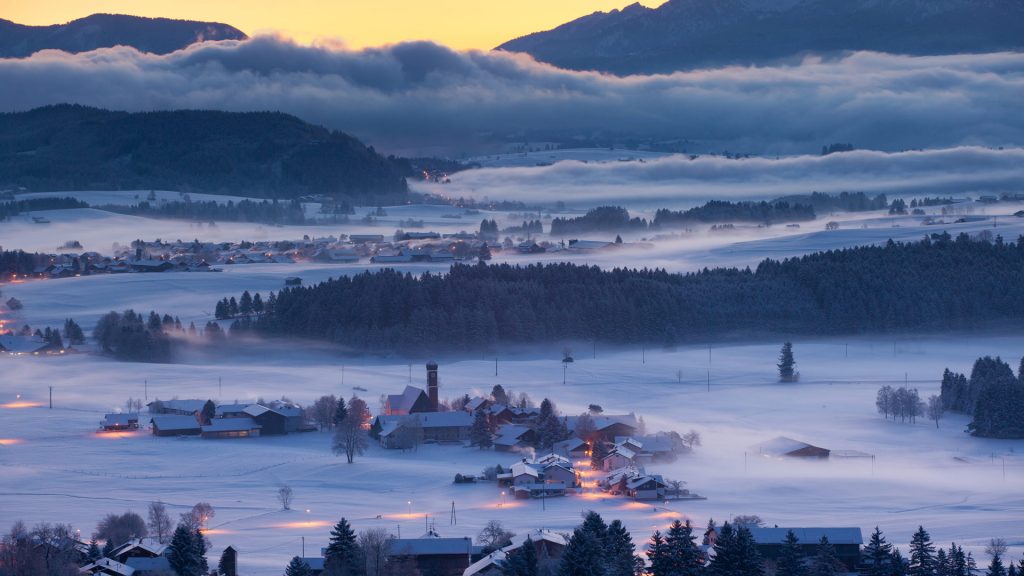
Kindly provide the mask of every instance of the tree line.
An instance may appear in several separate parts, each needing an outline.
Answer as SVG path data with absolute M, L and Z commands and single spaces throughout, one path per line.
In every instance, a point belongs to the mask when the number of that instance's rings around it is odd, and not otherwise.
M 972 416 L 972 421 L 968 426 L 968 431 L 975 436 L 1001 438 L 1024 438 L 1024 358 L 1022 358 L 1016 377 L 1009 365 L 1000 358 L 987 356 L 976 360 L 969 379 L 963 374 L 945 370 L 942 378 L 940 399 L 942 407 L 947 410 Z
M 44 210 L 53 210 L 64 209 L 85 208 L 89 207 L 87 203 L 71 197 L 44 197 L 0 202 L 0 221 L 7 220 L 25 212 Z
M 831 250 L 782 260 L 766 259 L 754 269 L 718 268 L 683 274 L 654 269 L 605 269 L 568 263 L 521 266 L 502 264 L 454 265 L 448 273 L 416 275 L 385 269 L 332 279 L 317 285 L 282 289 L 262 314 L 239 319 L 236 329 L 267 336 L 304 337 L 327 340 L 360 352 L 475 351 L 510 344 L 543 344 L 567 340 L 666 345 L 743 333 L 823 335 L 930 329 L 969 329 L 1024 317 L 1024 242 L 974 240 L 964 234 L 954 239 L 944 232 L 920 241 Z

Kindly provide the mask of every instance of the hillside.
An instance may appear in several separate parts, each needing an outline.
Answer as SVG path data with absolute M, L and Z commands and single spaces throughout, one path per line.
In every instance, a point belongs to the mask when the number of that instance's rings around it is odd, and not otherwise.
M 166 54 L 200 41 L 209 40 L 247 39 L 246 34 L 228 24 L 110 14 L 95 14 L 68 23 L 45 26 L 28 26 L 0 19 L 0 57 L 26 57 L 37 51 L 45 49 L 56 49 L 74 53 L 120 45 L 131 46 L 141 51 L 159 54 Z
M 975 53 L 1024 49 L 1024 1 L 1015 0 L 800 0 L 670 0 L 654 10 L 635 3 L 621 10 L 594 13 L 550 30 L 532 34 L 504 43 L 496 49 L 532 54 L 536 59 L 570 69 L 594 69 L 620 74 L 666 72 L 731 64 L 746 65 L 770 63 L 811 54 L 831 55 L 854 49 L 920 55 Z
M 31 191 L 143 189 L 147 188 L 284 198 L 323 193 L 367 203 L 404 199 L 407 193 L 403 165 L 378 153 L 352 136 L 303 122 L 294 116 L 273 112 L 239 113 L 212 111 L 182 111 L 129 113 L 72 105 L 57 105 L 16 113 L 0 114 L 0 186 L 22 186 Z

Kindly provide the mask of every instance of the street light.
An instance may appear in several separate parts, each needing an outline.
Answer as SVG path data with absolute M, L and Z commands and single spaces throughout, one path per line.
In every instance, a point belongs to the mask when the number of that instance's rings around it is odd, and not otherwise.
M 505 502 L 505 498 L 506 492 L 504 491 L 501 492 L 502 500 L 501 505 L 504 506 Z
M 408 511 L 408 513 L 411 517 L 411 500 L 407 501 Z

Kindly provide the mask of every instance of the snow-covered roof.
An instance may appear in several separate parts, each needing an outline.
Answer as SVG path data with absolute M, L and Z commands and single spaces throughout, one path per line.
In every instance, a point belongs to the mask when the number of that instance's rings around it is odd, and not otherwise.
M 154 572 L 159 573 L 173 573 L 169 562 L 167 556 L 159 556 L 157 557 L 131 557 L 125 559 L 125 563 L 136 571 L 150 573 Z
M 110 426 L 127 426 L 132 422 L 138 422 L 138 414 L 118 413 L 111 413 L 104 416 L 103 424 Z
M 139 539 L 131 539 L 113 550 L 111 556 L 119 556 L 131 550 L 141 550 L 153 556 L 160 556 L 167 547 L 158 541 L 152 538 L 143 538 Z
M 33 337 L 10 335 L 0 335 L 0 350 L 15 354 L 29 354 L 46 348 L 50 345 L 43 340 Z
M 467 413 L 462 411 L 449 411 L 445 412 L 429 412 L 412 414 L 412 417 L 417 418 L 423 428 L 448 427 L 467 427 L 472 425 L 473 415 Z
M 763 544 L 782 543 L 785 539 L 788 531 L 792 530 L 802 544 L 817 544 L 823 536 L 827 536 L 831 544 L 854 544 L 859 545 L 863 544 L 863 537 L 860 527 L 836 527 L 780 528 L 748 527 L 756 543 Z
M 102 569 L 108 572 L 112 572 L 120 576 L 130 576 L 135 573 L 135 569 L 127 565 L 108 558 L 103 558 L 86 565 L 81 568 L 81 572 L 86 573 L 95 573 Z
M 471 565 L 464 570 L 463 576 L 473 576 L 493 566 L 499 566 L 506 560 L 508 553 L 522 547 L 528 538 L 534 542 L 546 541 L 562 547 L 567 545 L 566 539 L 560 534 L 544 529 L 540 529 L 513 536 L 509 544 L 489 554 Z
M 465 409 L 471 412 L 475 412 L 479 408 L 483 406 L 489 402 L 488 398 L 478 397 L 471 398 L 465 405 Z
M 176 399 L 172 400 L 160 401 L 164 409 L 169 410 L 188 412 L 194 412 L 201 411 L 208 400 L 196 399 Z
M 252 418 L 246 417 L 238 417 L 236 418 L 215 418 L 211 420 L 209 424 L 202 426 L 202 432 L 219 432 L 248 431 L 260 429 L 261 425 L 257 424 Z
M 151 423 L 160 430 L 168 431 L 175 430 L 190 430 L 199 429 L 200 425 L 197 421 L 195 417 L 187 415 L 156 415 L 151 418 Z
M 630 460 L 634 459 L 636 457 L 637 453 L 632 450 L 624 445 L 617 445 L 612 449 L 606 457 L 610 457 L 614 455 L 619 455 Z
M 661 486 L 665 486 L 666 484 L 660 475 L 643 475 L 627 481 L 626 485 L 628 489 L 635 489 L 652 481 Z
M 552 450 L 556 453 L 566 454 L 567 453 L 588 446 L 585 441 L 576 437 L 571 438 L 554 444 Z
M 634 428 L 639 427 L 635 414 L 625 414 L 623 415 L 592 415 L 591 418 L 594 423 L 596 430 L 601 431 L 615 424 L 622 424 Z M 574 431 L 578 420 L 580 416 L 569 416 L 564 420 L 569 431 Z
M 245 408 L 247 408 L 248 404 L 229 404 L 225 405 L 220 405 L 216 407 L 215 412 L 215 416 L 221 416 L 226 413 L 239 413 L 244 412 Z
M 771 456 L 783 456 L 801 450 L 809 448 L 820 448 L 807 443 L 783 436 L 779 436 L 754 447 L 761 454 Z
M 542 466 L 536 463 L 525 461 L 520 461 L 511 465 L 510 470 L 513 477 L 519 477 L 517 476 L 527 475 L 535 478 L 539 478 L 542 472 L 543 468 Z
M 480 552 L 482 547 L 473 545 L 470 537 L 454 538 L 425 537 L 427 538 L 403 539 L 393 539 L 389 541 L 388 550 L 388 556 L 402 556 L 406 555 L 417 556 L 439 555 L 476 554 Z
M 523 435 L 531 430 L 529 427 L 510 424 L 500 425 L 497 430 L 497 434 L 493 444 L 505 446 L 512 446 L 518 443 Z
M 413 408 L 416 402 L 425 392 L 419 388 L 407 385 L 401 394 L 395 395 L 388 395 L 388 405 L 390 410 L 407 412 Z
M 489 568 L 503 564 L 508 555 L 502 550 L 496 550 L 482 558 L 465 569 L 462 574 L 464 576 L 473 576 Z
M 258 404 L 253 404 L 246 407 L 243 411 L 246 414 L 253 417 L 257 417 L 267 412 L 273 411 L 269 408 Z

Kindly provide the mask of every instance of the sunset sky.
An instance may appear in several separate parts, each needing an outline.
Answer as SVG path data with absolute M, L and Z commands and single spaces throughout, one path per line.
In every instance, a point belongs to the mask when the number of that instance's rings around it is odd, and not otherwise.
M 0 0 L 0 17 L 24 24 L 40 25 L 61 23 L 99 12 L 224 22 L 235 26 L 251 35 L 264 32 L 277 32 L 302 42 L 310 42 L 325 38 L 340 39 L 352 49 L 410 40 L 431 40 L 459 49 L 489 49 L 507 40 L 532 32 L 548 29 L 575 18 L 600 10 L 605 11 L 626 6 L 631 0 L 519 0 L 515 2 L 471 0 L 338 0 L 327 2 L 320 0 L 293 0 L 286 2 L 262 0 Z M 643 5 L 657 6 L 665 0 L 644 0 Z

